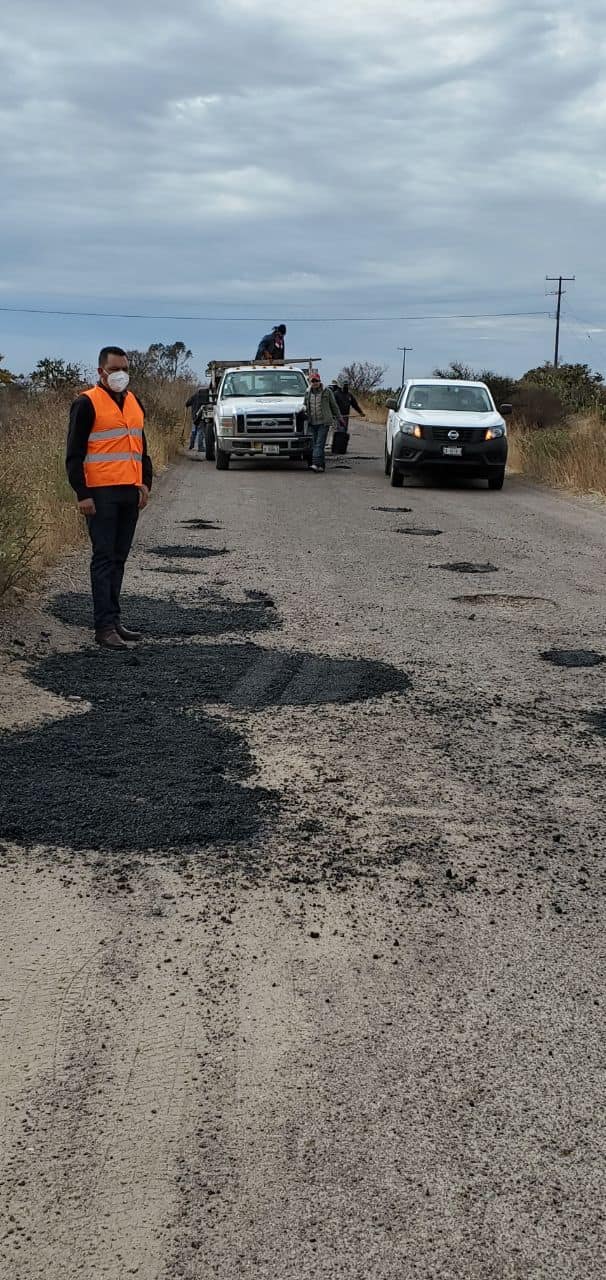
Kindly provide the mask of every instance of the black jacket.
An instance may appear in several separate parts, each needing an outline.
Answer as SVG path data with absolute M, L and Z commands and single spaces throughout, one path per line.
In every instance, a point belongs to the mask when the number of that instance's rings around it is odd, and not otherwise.
M 81 394 L 72 404 L 70 411 L 66 459 L 66 466 L 69 483 L 76 493 L 79 502 L 90 496 L 90 491 L 86 484 L 84 473 L 84 460 L 88 451 L 88 439 L 94 423 L 95 413 L 93 403 L 87 395 Z M 151 459 L 148 454 L 145 433 L 143 433 L 142 456 L 142 480 L 149 490 L 152 484 L 153 472 Z M 117 394 L 103 388 L 121 408 L 126 393 Z M 142 410 L 144 406 L 138 401 Z
M 264 336 L 260 341 L 255 358 L 255 360 L 261 360 L 265 356 L 271 356 L 272 359 L 283 360 L 285 356 L 285 346 L 284 335 L 275 331 Z
M 202 407 L 210 403 L 210 390 L 207 388 L 199 388 L 186 402 L 186 407 L 191 409 L 192 421 L 195 425 Z
M 349 416 L 352 407 L 360 415 L 364 416 L 362 411 L 354 395 L 337 384 L 331 386 L 332 390 L 342 415 Z

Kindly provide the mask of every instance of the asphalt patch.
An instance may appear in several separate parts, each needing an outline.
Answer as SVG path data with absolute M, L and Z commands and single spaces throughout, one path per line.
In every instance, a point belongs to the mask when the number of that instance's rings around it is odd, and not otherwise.
M 434 566 L 441 569 L 464 574 L 470 573 L 479 574 L 498 572 L 498 567 L 488 562 L 484 563 L 462 562 L 450 562 Z
M 604 655 L 592 650 L 564 650 L 553 649 L 539 653 L 542 659 L 554 665 L 565 668 L 592 668 L 603 664 L 606 660 Z
M 123 669 L 118 677 L 113 671 L 111 693 L 90 711 L 35 730 L 0 736 L 0 765 L 4 781 L 0 810 L 0 837 L 31 847 L 39 844 L 83 850 L 189 850 L 211 844 L 252 842 L 264 823 L 277 814 L 280 796 L 254 786 L 243 786 L 241 781 L 253 775 L 253 765 L 244 737 L 207 716 L 194 720 L 169 704 L 142 696 L 141 681 L 134 692 L 131 669 Z
M 232 633 L 248 634 L 278 628 L 281 624 L 273 601 L 262 592 L 239 604 L 205 588 L 200 588 L 198 602 L 185 604 L 173 597 L 162 598 L 124 593 L 121 600 L 122 612 L 126 624 L 141 630 L 146 637 L 156 638 L 169 637 L 209 637 Z M 51 613 L 63 623 L 80 627 L 90 627 L 92 622 L 90 596 L 84 593 L 70 593 L 55 597 L 51 604 Z M 191 569 L 179 572 L 192 573 Z
M 329 702 L 352 702 L 410 688 L 406 674 L 381 662 L 324 658 L 302 653 L 266 651 L 251 643 L 200 645 L 146 645 L 122 655 L 97 649 L 49 656 L 30 669 L 33 682 L 47 690 L 85 700 L 91 707 L 44 726 L 0 735 L 0 775 L 4 780 L 0 801 L 0 837 L 28 847 L 47 846 L 83 851 L 196 852 L 210 846 L 238 846 L 250 865 L 261 866 L 262 854 L 258 837 L 277 819 L 281 806 L 280 793 L 253 785 L 254 768 L 245 738 L 224 721 L 211 717 L 205 703 L 257 709 L 275 705 L 303 706 Z
M 424 537 L 441 535 L 443 531 L 439 529 L 410 527 L 401 527 L 394 530 L 395 533 L 404 535 Z
M 451 598 L 457 603 L 521 609 L 528 608 L 535 604 L 546 604 L 554 607 L 553 601 L 543 597 L 497 593 L 482 593 L 476 594 L 457 595 Z
M 157 556 L 161 556 L 172 559 L 182 558 L 205 559 L 228 554 L 228 548 L 217 549 L 197 546 L 168 545 L 166 546 L 160 546 L 149 549 L 150 553 Z
M 344 659 L 305 653 L 264 648 L 252 642 L 226 644 L 141 645 L 114 655 L 102 650 L 52 654 L 41 660 L 30 674 L 34 682 L 49 691 L 63 696 L 76 694 L 89 702 L 111 706 L 118 685 L 128 687 L 130 703 L 172 707 L 192 711 L 205 704 L 223 704 L 241 708 L 264 709 L 270 706 L 307 706 L 331 703 L 344 704 L 407 691 L 412 686 L 407 674 L 386 663 L 365 659 Z M 262 616 L 271 618 L 271 613 L 263 609 Z

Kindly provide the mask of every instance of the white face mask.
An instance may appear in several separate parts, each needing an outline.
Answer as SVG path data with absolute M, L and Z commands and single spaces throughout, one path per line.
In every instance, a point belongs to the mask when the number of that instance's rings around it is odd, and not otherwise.
M 114 393 L 121 393 L 125 391 L 129 383 L 129 375 L 126 371 L 118 370 L 107 375 L 107 385 Z

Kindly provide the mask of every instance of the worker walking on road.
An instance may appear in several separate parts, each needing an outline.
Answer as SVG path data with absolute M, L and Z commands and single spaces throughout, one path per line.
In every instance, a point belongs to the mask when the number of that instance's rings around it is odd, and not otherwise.
M 310 384 L 305 397 L 305 410 L 313 441 L 313 452 L 311 470 L 318 472 L 325 472 L 325 449 L 327 437 L 331 428 L 335 428 L 339 420 L 339 409 L 333 393 L 329 387 L 324 389 L 319 372 L 312 372 L 310 380 Z
M 348 431 L 349 427 L 349 419 L 352 408 L 363 418 L 367 418 L 360 406 L 354 395 L 350 390 L 350 385 L 348 381 L 340 383 L 336 382 L 330 386 L 340 411 L 341 425 L 342 430 Z
M 272 333 L 264 335 L 259 344 L 255 358 L 256 361 L 265 359 L 273 361 L 283 361 L 285 358 L 285 336 L 288 329 L 284 323 L 273 327 Z
M 128 641 L 137 642 L 142 635 L 121 625 L 120 596 L 125 564 L 131 547 L 139 513 L 148 503 L 152 482 L 152 463 L 147 451 L 144 427 L 144 410 L 136 396 L 128 389 L 129 367 L 126 351 L 116 346 L 107 346 L 99 353 L 98 383 L 79 396 L 71 405 L 66 461 L 69 482 L 76 493 L 79 508 L 86 519 L 92 544 L 91 577 L 96 642 L 107 649 L 126 650 Z

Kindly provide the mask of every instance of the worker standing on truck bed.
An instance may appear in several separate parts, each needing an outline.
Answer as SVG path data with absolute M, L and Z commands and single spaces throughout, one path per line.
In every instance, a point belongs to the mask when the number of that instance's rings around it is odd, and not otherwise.
M 144 429 L 144 409 L 136 396 L 128 389 L 129 365 L 126 353 L 121 347 L 109 346 L 101 349 L 98 362 L 98 382 L 76 398 L 70 410 L 66 463 L 69 482 L 76 493 L 79 509 L 86 520 L 92 544 L 91 577 L 94 612 L 95 639 L 103 648 L 125 651 L 127 641 L 136 642 L 142 635 L 121 625 L 120 595 L 125 565 L 131 546 L 140 510 L 147 506 L 152 482 L 152 463 L 147 451 Z
M 309 386 L 305 396 L 305 411 L 313 442 L 313 452 L 311 470 L 318 472 L 325 472 L 325 447 L 328 434 L 331 428 L 337 426 L 339 419 L 339 409 L 333 393 L 329 387 L 324 389 L 319 372 L 315 371 L 311 374 Z
M 274 327 L 270 334 L 264 335 L 259 344 L 255 358 L 255 360 L 269 359 L 279 361 L 285 360 L 285 337 L 287 330 L 286 324 L 281 324 Z

